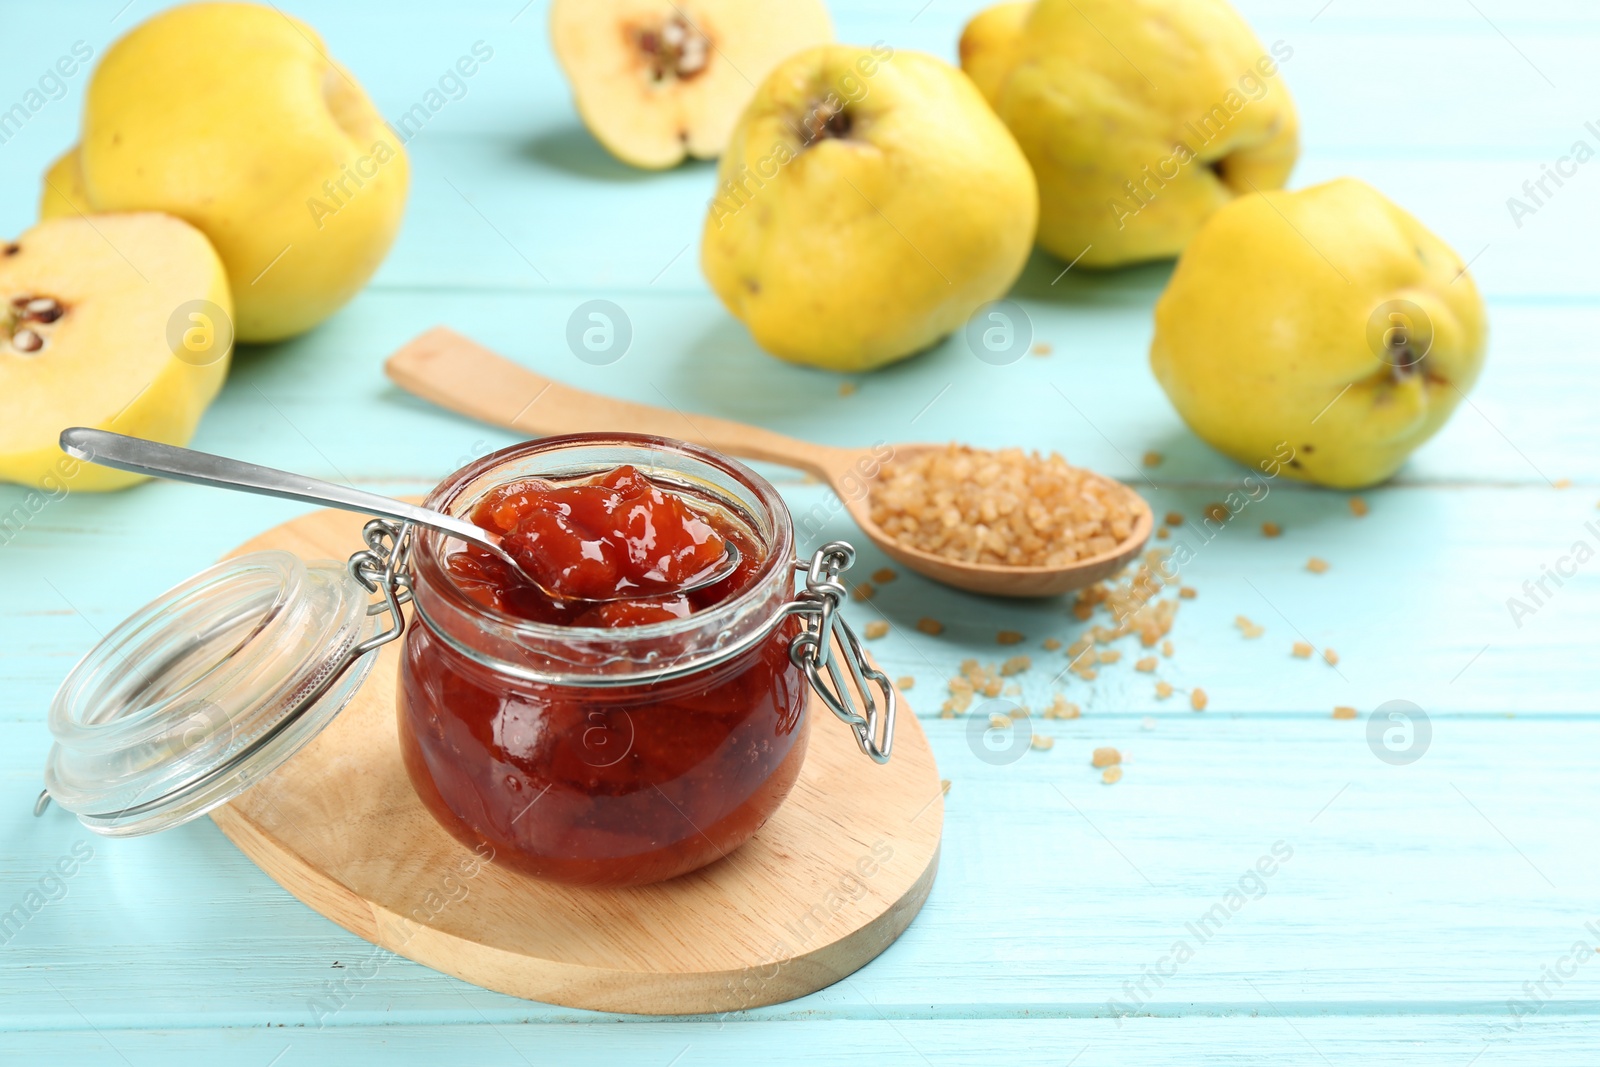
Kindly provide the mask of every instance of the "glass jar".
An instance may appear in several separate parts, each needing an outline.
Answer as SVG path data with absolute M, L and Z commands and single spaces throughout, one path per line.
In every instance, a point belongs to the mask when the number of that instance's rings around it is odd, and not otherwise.
M 748 839 L 784 801 L 804 760 L 811 692 L 852 729 L 861 751 L 884 763 L 891 747 L 896 696 L 886 676 L 870 666 L 838 610 L 847 593 L 839 575 L 854 562 L 850 545 L 832 541 L 803 563 L 795 558 L 792 520 L 777 490 L 749 468 L 710 450 L 663 438 L 625 434 L 586 434 L 540 439 L 485 456 L 446 478 L 428 497 L 426 506 L 464 518 L 495 487 L 524 478 L 573 479 L 629 465 L 739 522 L 759 549 L 758 561 L 738 592 L 683 619 L 608 629 L 538 623 L 485 606 L 452 580 L 445 561 L 461 543 L 430 529 L 374 519 L 346 569 L 267 551 L 228 560 L 167 593 L 112 631 L 63 683 L 51 711 L 52 747 L 39 811 L 52 796 L 102 835 L 130 836 L 178 825 L 223 803 L 290 758 L 339 712 L 362 684 L 380 646 L 404 634 L 396 704 L 401 755 L 418 797 L 444 828 L 469 847 L 490 846 L 497 860 L 536 877 L 577 885 L 637 885 L 673 877 L 723 857 Z
M 630 885 L 658 881 L 698 868 L 736 849 L 777 809 L 796 779 L 806 748 L 808 681 L 788 650 L 802 626 L 787 610 L 792 596 L 793 533 L 788 511 L 773 487 L 746 468 L 699 448 L 663 440 L 595 436 L 534 441 L 487 456 L 445 480 L 424 505 L 465 518 L 491 489 L 528 478 L 563 480 L 632 465 L 666 488 L 718 507 L 748 529 L 761 549 L 752 575 L 742 593 L 683 619 L 619 629 L 582 629 L 506 616 L 465 593 L 445 569 L 449 537 L 421 530 L 411 546 L 413 623 L 404 639 L 398 698 L 399 736 L 407 770 L 419 795 L 438 821 L 471 848 L 487 844 L 507 863 L 541 878 L 579 885 Z

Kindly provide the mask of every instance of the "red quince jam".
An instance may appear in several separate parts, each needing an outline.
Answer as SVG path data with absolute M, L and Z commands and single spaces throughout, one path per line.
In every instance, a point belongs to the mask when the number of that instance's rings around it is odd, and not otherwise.
M 474 547 L 449 557 L 449 571 L 461 588 L 485 605 L 532 621 L 586 627 L 634 626 L 685 617 L 723 601 L 743 589 L 762 561 L 750 531 L 723 511 L 692 500 L 681 490 L 664 488 L 630 465 L 574 483 L 524 479 L 492 490 L 470 513 L 472 522 L 498 535 L 526 574 L 520 574 L 492 554 Z M 741 565 L 726 580 L 685 593 L 682 588 L 723 561 L 729 540 L 741 550 Z
M 638 885 L 670 878 L 714 862 L 746 841 L 778 808 L 798 777 L 805 753 L 807 685 L 787 649 L 799 626 L 791 617 L 745 652 L 694 672 L 631 686 L 538 684 L 464 654 L 418 617 L 407 632 L 400 677 L 399 731 L 405 766 L 419 796 L 441 824 L 468 846 L 538 878 L 582 886 Z M 746 522 L 707 500 L 656 483 L 630 466 L 569 483 L 521 480 L 490 492 L 471 512 L 473 521 L 504 536 L 508 548 L 551 590 L 589 597 L 647 594 L 643 599 L 590 603 L 555 600 L 497 558 L 474 548 L 447 557 L 448 578 L 483 606 L 541 624 L 614 628 L 690 618 L 750 588 L 764 565 L 766 550 Z M 736 572 L 715 585 L 684 593 L 680 587 L 721 560 L 730 540 L 743 556 Z

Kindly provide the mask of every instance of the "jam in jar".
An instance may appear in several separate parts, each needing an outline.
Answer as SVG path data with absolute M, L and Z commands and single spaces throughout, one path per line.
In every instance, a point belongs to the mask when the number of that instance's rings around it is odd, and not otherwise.
M 797 778 L 806 748 L 808 684 L 789 652 L 801 622 L 785 610 L 793 593 L 793 536 L 788 511 L 772 486 L 740 464 L 694 446 L 637 435 L 576 435 L 521 444 L 486 457 L 445 480 L 426 504 L 496 532 L 534 582 L 485 551 L 421 530 L 413 547 L 413 619 L 404 639 L 398 707 L 401 747 L 412 784 L 435 817 L 461 841 L 531 875 L 578 886 L 637 885 L 671 878 L 715 861 L 746 841 L 780 805 Z M 731 543 L 741 556 L 736 570 L 714 584 L 689 588 L 724 559 Z

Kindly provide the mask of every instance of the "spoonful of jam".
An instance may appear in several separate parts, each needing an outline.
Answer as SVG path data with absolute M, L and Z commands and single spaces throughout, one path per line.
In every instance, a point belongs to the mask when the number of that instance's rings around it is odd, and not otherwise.
M 553 603 L 628 601 L 687 593 L 720 583 L 738 570 L 742 558 L 735 541 L 725 538 L 675 495 L 669 494 L 630 467 L 617 468 L 594 484 L 563 485 L 529 480 L 494 489 L 476 507 L 472 521 L 342 485 L 193 450 L 91 428 L 77 427 L 62 431 L 60 448 L 78 459 L 134 473 L 322 505 L 426 527 L 458 539 L 503 564 Z

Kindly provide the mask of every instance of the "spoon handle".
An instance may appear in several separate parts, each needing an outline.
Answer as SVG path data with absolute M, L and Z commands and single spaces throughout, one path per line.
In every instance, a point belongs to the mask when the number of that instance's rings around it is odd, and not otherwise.
M 78 427 L 63 430 L 59 447 L 74 457 L 111 468 L 168 479 L 327 506 L 433 528 L 498 552 L 500 547 L 489 542 L 484 530 L 464 520 L 364 491 L 263 466 L 97 429 Z
M 536 435 L 622 430 L 691 441 L 737 457 L 780 463 L 829 479 L 856 459 L 856 452 L 811 443 L 734 421 L 603 397 L 545 378 L 444 327 L 436 327 L 416 337 L 393 354 L 385 364 L 386 374 L 408 392 L 448 409 L 492 424 Z

